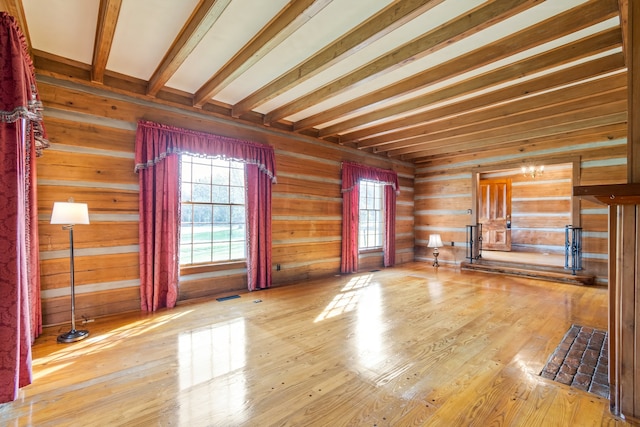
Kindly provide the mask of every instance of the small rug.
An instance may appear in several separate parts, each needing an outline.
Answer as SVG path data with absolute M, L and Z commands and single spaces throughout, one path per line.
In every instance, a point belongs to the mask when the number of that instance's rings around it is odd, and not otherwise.
M 608 336 L 607 331 L 576 325 L 572 325 L 559 345 L 549 358 L 540 375 L 545 378 L 553 380 L 609 399 L 608 366 Z

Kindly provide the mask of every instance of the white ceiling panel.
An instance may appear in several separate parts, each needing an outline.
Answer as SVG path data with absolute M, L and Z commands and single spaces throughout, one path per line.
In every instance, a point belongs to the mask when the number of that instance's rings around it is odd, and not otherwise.
M 199 0 L 123 0 L 119 17 L 107 66 L 108 70 L 146 80 L 150 78 L 193 10 Z
M 23 6 L 30 23 L 29 32 L 33 48 L 86 64 L 91 64 L 93 55 L 94 41 L 99 5 L 99 0 L 23 0 Z

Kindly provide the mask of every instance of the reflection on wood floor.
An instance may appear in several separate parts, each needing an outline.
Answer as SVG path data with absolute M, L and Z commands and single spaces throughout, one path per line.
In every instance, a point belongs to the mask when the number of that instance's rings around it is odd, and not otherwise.
M 47 329 L 34 346 L 34 383 L 22 390 L 17 401 L 0 406 L 0 425 L 21 426 L 276 426 L 548 426 L 629 425 L 609 415 L 609 400 L 539 377 L 542 367 L 571 324 L 607 328 L 607 290 L 601 287 L 584 287 L 445 268 L 435 269 L 428 263 L 414 263 L 395 268 L 304 282 L 253 293 L 242 293 L 238 299 L 192 303 L 151 314 L 138 313 L 89 323 L 90 338 L 74 344 L 56 344 L 56 335 L 67 330 L 68 325 Z

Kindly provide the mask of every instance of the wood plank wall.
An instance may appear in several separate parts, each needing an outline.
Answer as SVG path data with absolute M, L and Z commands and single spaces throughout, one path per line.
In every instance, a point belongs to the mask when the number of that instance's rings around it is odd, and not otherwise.
M 396 259 L 398 264 L 414 260 L 414 168 L 412 164 L 389 160 L 348 148 L 275 130 L 265 131 L 245 124 L 232 122 L 198 110 L 182 110 L 160 101 L 156 103 L 39 75 L 38 84 L 45 111 L 45 124 L 52 145 L 38 161 L 39 223 L 43 313 L 43 323 L 47 325 L 70 321 L 69 261 L 68 234 L 58 225 L 49 225 L 53 201 L 73 200 L 89 204 L 91 225 L 76 225 L 74 233 L 75 251 L 76 317 L 87 319 L 139 309 L 138 224 L 138 177 L 134 172 L 134 147 L 136 123 L 141 119 L 270 144 L 275 148 L 278 182 L 273 189 L 273 280 L 275 286 L 299 280 L 333 275 L 339 272 L 341 249 L 341 162 L 347 160 L 398 171 L 401 189 L 397 204 Z M 214 296 L 247 288 L 245 263 L 231 263 L 212 267 L 199 267 L 181 271 L 179 300 Z M 361 255 L 361 270 L 382 268 L 382 252 L 374 252 Z
M 435 159 L 416 166 L 415 187 L 416 260 L 432 261 L 432 249 L 426 247 L 430 233 L 440 233 L 445 247 L 440 248 L 439 262 L 456 266 L 465 261 L 466 225 L 474 224 L 472 192 L 472 179 L 475 173 L 481 176 L 492 171 L 501 171 L 487 176 L 496 175 L 522 164 L 544 164 L 547 170 L 540 181 L 537 177 L 535 183 L 522 176 L 517 170 L 513 169 L 514 250 L 541 252 L 556 252 L 564 247 L 564 225 L 571 224 L 583 227 L 583 265 L 585 273 L 594 275 L 598 284 L 607 285 L 607 237 L 608 217 L 606 208 L 591 202 L 572 198 L 571 191 L 573 185 L 615 184 L 626 182 L 626 123 L 533 140 L 524 148 L 520 145 L 487 151 Z M 577 164 L 578 171 L 569 170 L 567 164 Z

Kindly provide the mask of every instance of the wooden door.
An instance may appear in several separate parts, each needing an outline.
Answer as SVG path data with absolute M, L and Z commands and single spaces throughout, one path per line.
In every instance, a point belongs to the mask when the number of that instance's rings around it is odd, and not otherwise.
M 511 251 L 511 178 L 498 178 L 496 179 L 484 179 L 480 180 L 479 189 L 479 209 L 478 222 L 482 224 L 482 250 L 490 250 Z

